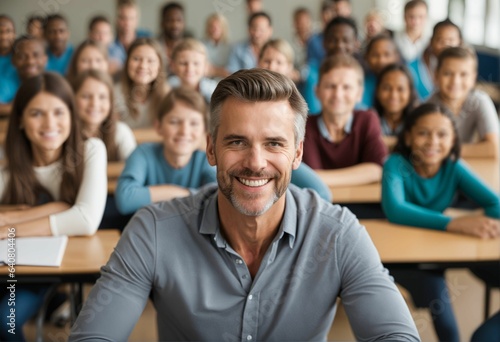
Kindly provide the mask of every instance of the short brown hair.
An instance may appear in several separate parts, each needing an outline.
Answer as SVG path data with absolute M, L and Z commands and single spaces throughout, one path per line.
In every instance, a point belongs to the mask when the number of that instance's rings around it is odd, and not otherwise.
M 404 8 L 404 13 L 407 13 L 407 11 L 411 10 L 419 6 L 424 6 L 428 11 L 428 6 L 425 0 L 411 0 L 407 2 Z
M 221 117 L 221 110 L 224 103 L 228 98 L 234 98 L 239 101 L 248 102 L 264 102 L 288 100 L 295 116 L 294 123 L 294 130 L 295 142 L 297 146 L 304 139 L 308 108 L 306 102 L 297 89 L 293 81 L 287 77 L 276 72 L 257 68 L 252 69 L 246 69 L 238 71 L 220 81 L 212 96 L 210 106 L 210 133 L 212 140 L 216 140 L 217 132 L 220 125 Z
M 332 56 L 325 59 L 322 63 L 319 70 L 319 77 L 318 84 L 320 83 L 323 76 L 332 70 L 335 69 L 345 68 L 352 69 L 358 74 L 359 78 L 359 85 L 363 87 L 364 79 L 364 72 L 359 62 L 352 56 L 348 54 L 337 54 Z
M 185 87 L 181 86 L 172 90 L 171 92 L 166 95 L 160 103 L 157 113 L 157 120 L 160 121 L 170 112 L 177 102 L 181 102 L 186 105 L 190 108 L 201 113 L 203 117 L 205 128 L 208 127 L 209 116 L 206 102 L 203 97 L 200 93 L 192 89 Z
M 453 58 L 458 59 L 463 59 L 461 60 L 469 59 L 473 60 L 475 65 L 475 70 L 477 70 L 477 65 L 478 65 L 476 53 L 470 48 L 464 47 L 449 47 L 442 51 L 439 55 L 437 64 L 436 71 L 440 70 L 445 60 Z

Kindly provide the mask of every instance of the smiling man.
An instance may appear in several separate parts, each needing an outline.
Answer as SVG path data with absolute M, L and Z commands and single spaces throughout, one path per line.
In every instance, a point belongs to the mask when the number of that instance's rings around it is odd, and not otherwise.
M 126 340 L 141 313 L 151 293 L 158 316 L 159 340 L 212 340 L 216 341 L 299 340 L 326 340 L 336 309 L 336 298 L 341 297 L 357 340 L 388 340 L 415 341 L 419 339 L 415 326 L 402 297 L 385 269 L 366 231 L 349 211 L 324 201 L 313 191 L 299 189 L 289 184 L 292 170 L 299 166 L 302 156 L 307 107 L 292 81 L 282 75 L 262 69 L 251 69 L 238 72 L 220 82 L 212 97 L 210 132 L 207 147 L 208 162 L 217 166 L 217 186 L 208 186 L 194 196 L 153 205 L 139 211 L 129 224 L 73 327 L 69 341 L 99 340 L 116 341 Z

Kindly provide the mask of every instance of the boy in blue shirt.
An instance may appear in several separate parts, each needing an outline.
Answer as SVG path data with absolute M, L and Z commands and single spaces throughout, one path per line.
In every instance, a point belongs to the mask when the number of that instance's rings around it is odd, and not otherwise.
M 118 181 L 115 197 L 117 207 L 121 214 L 130 214 L 143 207 L 152 203 L 187 196 L 194 190 L 203 185 L 216 181 L 216 170 L 209 165 L 204 151 L 199 150 L 205 139 L 208 120 L 207 107 L 204 99 L 197 91 L 181 87 L 173 90 L 163 99 L 159 107 L 155 124 L 156 131 L 163 139 L 163 143 L 150 143 L 140 145 L 130 156 Z
M 74 47 L 67 43 L 70 35 L 68 27 L 67 20 L 62 16 L 58 14 L 54 14 L 47 17 L 44 29 L 48 47 L 47 51 L 48 59 L 46 70 L 56 72 L 64 76 L 66 73 L 72 57 Z

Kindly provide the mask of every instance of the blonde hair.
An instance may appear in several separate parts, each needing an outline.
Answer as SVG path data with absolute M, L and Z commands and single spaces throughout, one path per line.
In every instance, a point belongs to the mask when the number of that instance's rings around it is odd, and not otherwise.
M 265 44 L 262 48 L 259 55 L 259 59 L 262 59 L 264 54 L 265 50 L 269 48 L 273 48 L 279 52 L 279 53 L 283 54 L 289 63 L 293 65 L 294 61 L 294 52 L 292 47 L 286 40 L 282 39 L 272 39 L 265 43 Z
M 209 29 L 209 24 L 214 21 L 219 21 L 220 25 L 221 23 L 222 33 L 221 40 L 223 43 L 227 43 L 229 39 L 229 26 L 226 17 L 219 13 L 214 13 L 209 16 L 206 20 L 205 27 L 205 35 L 206 39 L 210 39 L 208 31 Z
M 176 45 L 172 52 L 172 60 L 176 60 L 177 56 L 182 52 L 187 51 L 193 51 L 198 52 L 202 54 L 206 57 L 207 57 L 207 51 L 203 43 L 196 39 L 192 38 L 188 38 L 183 40 L 178 44 Z

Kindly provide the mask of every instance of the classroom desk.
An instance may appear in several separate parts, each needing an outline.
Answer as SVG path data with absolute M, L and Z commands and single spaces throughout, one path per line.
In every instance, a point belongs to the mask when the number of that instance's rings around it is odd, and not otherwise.
M 107 262 L 117 243 L 120 237 L 119 230 L 98 230 L 93 236 L 73 236 L 69 238 L 63 259 L 60 267 L 44 267 L 22 266 L 15 266 L 17 280 L 23 279 L 33 281 L 38 281 L 42 278 L 58 278 L 61 282 L 76 281 L 86 282 L 87 281 L 95 281 L 100 273 L 100 268 Z M 7 279 L 8 270 L 7 266 L 0 266 L 0 278 Z
M 107 169 L 107 173 L 108 181 L 110 180 L 117 179 L 120 175 L 124 168 L 125 164 L 124 162 L 108 162 Z
M 158 134 L 154 128 L 136 128 L 138 129 L 133 129 L 133 131 L 136 141 L 138 145 L 143 143 L 150 142 L 160 142 L 162 141 L 162 137 L 158 135 Z
M 500 238 L 486 240 L 466 235 L 393 224 L 384 219 L 368 219 L 359 221 L 365 226 L 380 255 L 382 262 L 386 264 L 443 264 L 459 266 L 480 262 L 496 261 L 500 260 Z
M 44 267 L 22 266 L 15 266 L 15 278 L 17 281 L 17 285 L 25 283 L 48 283 L 52 284 L 49 291 L 44 300 L 44 305 L 37 315 L 36 322 L 37 332 L 36 337 L 36 341 L 43 341 L 43 324 L 45 316 L 45 310 L 50 298 L 50 294 L 54 292 L 60 283 L 72 283 L 71 300 L 71 312 L 72 320 L 75 320 L 79 309 L 83 302 L 82 283 L 92 283 L 96 281 L 100 275 L 100 268 L 106 264 L 120 237 L 120 232 L 117 230 L 98 230 L 95 235 L 82 237 L 70 237 L 63 258 L 62 263 L 60 267 Z M 8 270 L 7 266 L 0 266 L 0 280 L 5 284 L 8 278 Z
M 381 200 L 381 182 L 362 185 L 352 186 L 330 187 L 334 203 L 379 203 Z M 466 162 L 476 174 L 498 193 L 500 193 L 500 161 L 492 158 L 470 158 L 466 160 Z

